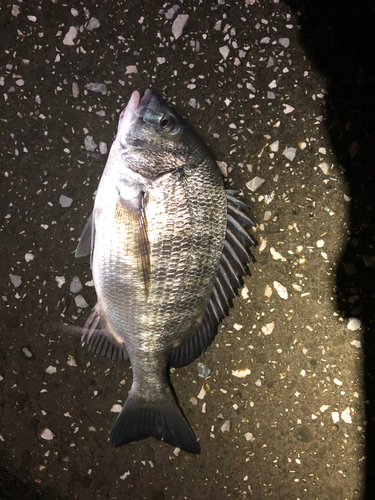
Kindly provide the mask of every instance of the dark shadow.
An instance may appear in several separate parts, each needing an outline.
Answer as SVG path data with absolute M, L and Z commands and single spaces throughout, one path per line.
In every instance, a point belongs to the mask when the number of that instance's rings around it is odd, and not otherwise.
M 327 124 L 333 149 L 344 170 L 350 191 L 350 214 L 348 239 L 337 267 L 337 309 L 346 317 L 355 316 L 361 320 L 365 332 L 362 343 L 364 356 L 364 382 L 366 406 L 366 482 L 365 499 L 374 498 L 375 472 L 375 416 L 374 412 L 375 396 L 375 332 L 374 328 L 375 292 L 375 135 L 375 2 L 361 0 L 286 0 L 287 4 L 298 14 L 301 27 L 301 38 L 315 67 L 328 78 Z

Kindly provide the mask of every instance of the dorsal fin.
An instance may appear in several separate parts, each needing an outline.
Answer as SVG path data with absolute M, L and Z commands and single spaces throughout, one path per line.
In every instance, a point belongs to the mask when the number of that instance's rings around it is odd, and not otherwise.
M 210 298 L 205 310 L 202 320 L 192 335 L 171 352 L 170 365 L 174 367 L 186 366 L 192 362 L 210 345 L 216 334 L 218 324 L 228 313 L 229 309 L 232 305 L 232 300 L 238 292 L 238 288 L 242 285 L 242 277 L 246 274 L 250 274 L 247 264 L 255 260 L 249 249 L 257 244 L 256 240 L 243 229 L 256 226 L 242 210 L 246 205 L 235 197 L 236 192 L 228 189 L 227 194 L 228 218 L 226 239 L 218 272 Z

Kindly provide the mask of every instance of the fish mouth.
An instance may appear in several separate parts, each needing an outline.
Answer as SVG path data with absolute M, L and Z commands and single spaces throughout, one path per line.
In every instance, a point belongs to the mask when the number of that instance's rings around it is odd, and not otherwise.
M 138 103 L 138 105 L 136 109 L 135 108 L 135 113 L 138 117 L 143 118 L 144 115 L 150 102 L 154 95 L 155 95 L 151 89 L 147 89 L 144 94 L 142 98 Z M 139 96 L 139 91 L 138 94 Z
M 120 122 L 132 122 L 136 118 L 142 118 L 146 112 L 149 103 L 154 95 L 153 91 L 151 89 L 147 89 L 141 99 L 139 91 L 135 90 L 132 94 L 125 109 L 123 111 L 120 116 Z

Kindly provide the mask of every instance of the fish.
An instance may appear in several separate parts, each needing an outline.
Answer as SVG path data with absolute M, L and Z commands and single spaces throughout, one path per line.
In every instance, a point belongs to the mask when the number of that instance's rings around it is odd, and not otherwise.
M 89 256 L 97 300 L 82 330 L 82 342 L 94 353 L 122 362 L 130 359 L 133 380 L 129 394 L 111 430 L 110 439 L 115 447 L 152 437 L 191 453 L 200 454 L 200 445 L 179 404 L 170 380 L 170 368 L 188 366 L 209 346 L 215 336 L 219 322 L 227 315 L 233 299 L 242 285 L 242 277 L 249 272 L 247 264 L 255 259 L 250 250 L 257 242 L 249 230 L 255 225 L 245 213 L 246 205 L 236 197 L 237 191 L 225 189 L 223 177 L 213 156 L 203 142 L 182 118 L 157 94 L 148 88 L 143 96 L 135 89 L 120 116 L 117 132 L 98 186 L 93 211 L 86 224 L 75 252 L 76 257 Z

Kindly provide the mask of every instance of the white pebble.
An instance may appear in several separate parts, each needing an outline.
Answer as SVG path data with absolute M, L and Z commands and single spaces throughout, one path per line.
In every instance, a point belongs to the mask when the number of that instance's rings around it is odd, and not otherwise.
M 246 183 L 246 186 L 250 191 L 255 192 L 265 181 L 266 180 L 261 178 L 257 176 L 250 181 Z
M 198 399 L 196 397 L 192 397 L 188 400 L 194 405 L 197 405 L 198 403 Z
M 31 253 L 26 253 L 25 256 L 25 261 L 28 262 L 32 261 L 34 259 L 34 255 Z
M 244 378 L 251 374 L 251 370 L 248 368 L 243 368 L 245 369 L 236 370 L 232 370 L 232 375 L 239 378 Z
M 75 302 L 77 307 L 82 309 L 88 307 L 89 304 L 86 302 L 82 295 L 79 295 L 75 297 Z
M 126 67 L 125 75 L 126 74 L 133 74 L 138 72 L 137 69 L 138 68 L 134 65 L 130 65 Z
M 361 342 L 357 340 L 355 340 L 350 343 L 350 344 L 358 348 L 361 348 Z
M 292 147 L 286 147 L 282 154 L 288 159 L 291 161 L 293 161 L 296 155 L 296 153 L 297 149 Z
M 160 64 L 164 64 L 166 61 L 167 60 L 163 57 L 157 57 L 157 63 Z
M 228 46 L 223 46 L 219 48 L 219 50 L 224 59 L 225 60 L 226 60 L 229 54 L 230 50 Z
M 99 144 L 99 150 L 101 154 L 107 154 L 108 150 L 107 145 L 105 142 L 101 141 Z
M 283 286 L 283 285 L 276 281 L 274 281 L 273 284 L 274 287 L 280 297 L 285 300 L 288 299 L 288 293 L 286 287 Z
M 271 255 L 274 260 L 280 260 L 285 262 L 287 260 L 281 255 L 282 254 L 278 252 L 272 247 L 271 246 L 270 251 Z
M 243 327 L 244 326 L 236 323 L 235 322 L 233 326 L 235 330 L 240 331 Z
M 59 201 L 60 205 L 64 208 L 70 207 L 72 205 L 73 201 L 73 199 L 64 195 L 61 195 L 59 199 Z
M 289 47 L 290 42 L 289 38 L 280 38 L 279 41 L 279 43 L 283 46 L 287 48 L 288 47 Z
M 173 36 L 177 39 L 180 37 L 187 22 L 189 17 L 189 15 L 185 14 L 179 14 L 174 21 L 172 26 L 172 30 Z
M 316 242 L 316 246 L 319 248 L 322 248 L 323 247 L 325 243 L 324 240 L 319 240 Z
M 169 20 L 170 18 L 171 20 L 178 9 L 179 9 L 179 5 L 174 5 L 165 12 L 165 18 Z
M 47 440 L 52 440 L 55 436 L 55 435 L 50 429 L 46 428 L 44 428 L 41 433 L 40 436 L 42 439 Z
M 272 293 L 272 288 L 268 285 L 267 284 L 264 291 L 264 295 L 268 298 L 270 298 L 271 297 L 273 292 Z
M 206 391 L 204 387 L 204 385 L 202 385 L 201 389 L 197 397 L 202 400 L 202 398 L 203 400 L 206 394 Z
M 68 355 L 68 358 L 67 363 L 69 366 L 76 367 L 78 366 L 73 356 L 72 355 Z
M 77 98 L 79 95 L 79 88 L 77 83 L 75 82 L 73 82 L 72 85 L 72 94 L 74 98 Z
M 340 386 L 342 386 L 342 381 L 338 380 L 340 379 L 334 378 L 333 382 L 337 385 Z
M 122 405 L 118 404 L 114 404 L 111 408 L 110 411 L 114 413 L 120 413 L 122 409 Z
M 253 434 L 250 432 L 248 432 L 244 434 L 244 436 L 247 441 L 251 441 L 254 440 Z
M 284 108 L 284 114 L 288 114 L 294 111 L 295 108 L 287 104 L 283 104 Z
M 224 432 L 228 432 L 230 429 L 230 421 L 228 420 L 226 420 L 221 427 L 221 431 Z
M 262 384 L 260 379 L 258 379 L 255 383 L 256 386 L 260 387 Z
M 339 422 L 340 416 L 339 417 L 339 412 L 332 412 L 331 416 L 332 415 L 333 424 L 334 423 L 335 423 Z
M 74 276 L 71 282 L 70 286 L 70 290 L 72 293 L 76 293 L 82 290 L 83 287 L 81 282 L 78 276 Z
M 328 175 L 329 173 L 329 165 L 325 162 L 324 162 L 320 164 L 319 163 L 319 167 L 325 175 Z
M 125 480 L 130 474 L 130 470 L 129 470 L 126 472 L 121 476 L 120 477 L 121 480 Z
M 358 318 L 350 317 L 348 321 L 347 328 L 348 330 L 355 331 L 361 328 L 361 322 Z
M 100 27 L 100 23 L 98 19 L 94 17 L 92 17 L 89 22 L 86 28 L 89 31 L 91 31 Z
M 241 291 L 241 295 L 244 300 L 248 299 L 249 297 L 249 290 L 247 286 L 245 285 L 244 285 Z
M 264 335 L 268 335 L 272 334 L 273 331 L 275 326 L 275 322 L 271 322 L 265 325 L 261 328 L 261 330 Z
M 57 276 L 56 275 L 55 280 L 57 283 L 59 288 L 61 288 L 64 283 L 65 285 L 65 277 L 63 276 Z
M 349 407 L 348 407 L 341 413 L 341 417 L 344 422 L 350 424 L 352 423 L 351 412 Z
M 31 351 L 26 347 L 25 346 L 22 350 L 26 357 L 31 358 L 33 355 Z
M 76 38 L 77 34 L 77 30 L 75 27 L 71 26 L 69 30 L 66 34 L 63 40 L 63 44 L 66 45 L 71 46 L 75 45 L 74 40 Z
M 16 288 L 21 285 L 22 281 L 21 277 L 16 275 L 10 274 L 9 275 L 10 280 L 15 288 Z
M 50 365 L 45 371 L 47 372 L 45 373 L 52 374 L 53 374 L 57 372 L 57 368 Z
M 107 84 L 91 82 L 93 83 L 89 83 L 84 87 L 91 91 L 99 93 L 99 92 L 106 96 L 107 92 L 107 86 L 105 85 Z
M 94 152 L 97 147 L 97 145 L 94 140 L 92 136 L 88 135 L 85 138 L 84 142 L 84 146 L 86 150 L 87 151 L 89 151 Z
M 272 152 L 277 152 L 279 149 L 279 142 L 278 140 L 274 142 L 268 147 L 270 148 Z

